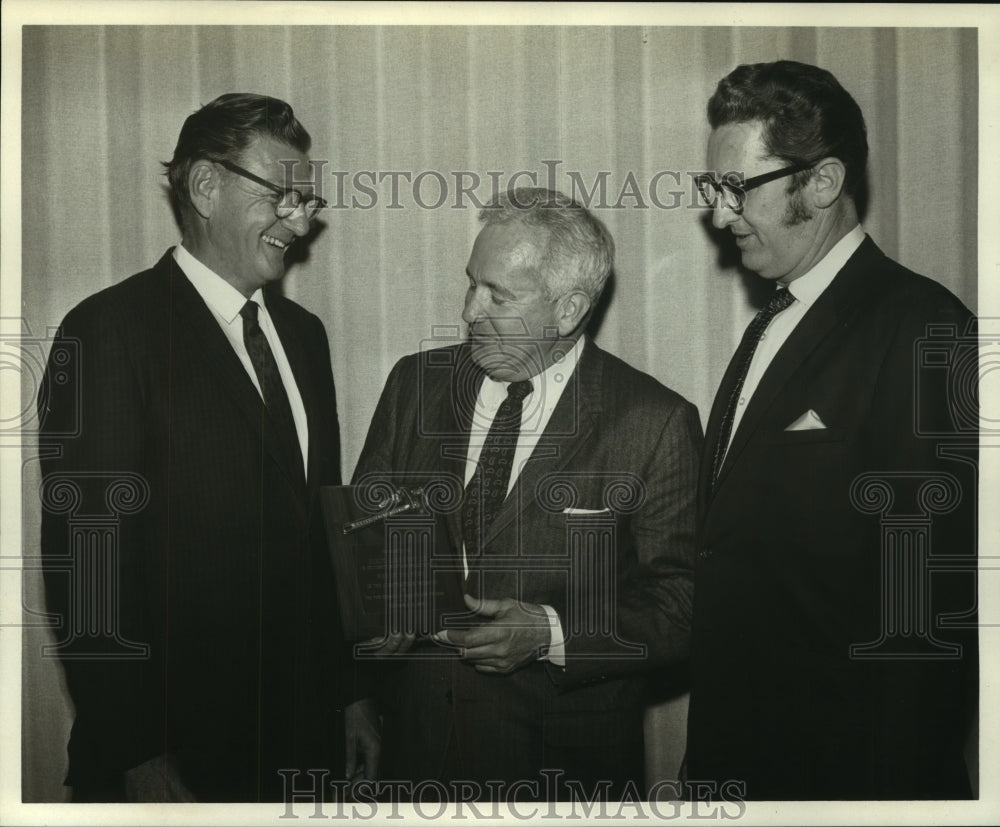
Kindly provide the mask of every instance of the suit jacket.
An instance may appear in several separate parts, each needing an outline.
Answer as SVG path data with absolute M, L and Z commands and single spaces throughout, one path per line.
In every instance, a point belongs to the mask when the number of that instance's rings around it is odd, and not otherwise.
M 341 645 L 331 572 L 315 507 L 318 485 L 339 482 L 339 442 L 335 395 L 326 335 L 318 318 L 281 296 L 268 296 L 267 304 L 300 390 L 309 426 L 308 484 L 289 462 L 255 387 L 212 314 L 168 251 L 154 267 L 87 298 L 66 316 L 49 360 L 47 398 L 42 401 L 44 461 L 42 545 L 50 610 L 62 619 L 60 651 L 76 713 L 70 744 L 68 784 L 100 786 L 153 756 L 171 752 L 195 795 L 211 800 L 255 800 L 280 798 L 282 780 L 275 768 L 329 766 L 328 730 L 339 677 L 332 655 Z M 74 531 L 110 512 L 112 529 L 98 541 L 117 580 L 116 593 L 89 605 L 113 605 L 118 617 L 88 632 L 73 633 L 80 591 L 100 588 L 100 573 L 80 562 L 98 559 L 97 547 L 72 565 Z M 79 497 L 70 508 L 59 494 L 68 489 Z
M 539 660 L 504 676 L 481 674 L 459 660 L 421 657 L 443 653 L 439 647 L 418 648 L 414 659 L 389 666 L 385 679 L 382 778 L 527 782 L 513 794 L 551 798 L 562 793 L 546 786 L 538 772 L 549 768 L 588 787 L 609 780 L 618 791 L 629 779 L 642 787 L 643 674 L 687 658 L 691 603 L 697 457 L 702 434 L 696 409 L 677 394 L 589 342 L 539 442 L 485 536 L 481 556 L 470 561 L 469 593 L 550 605 L 559 614 L 567 640 L 565 669 Z M 405 357 L 393 369 L 378 405 L 355 476 L 356 483 L 392 474 L 396 481 L 447 481 L 453 494 L 446 524 L 457 568 L 461 568 L 460 508 L 472 410 L 484 377 L 463 345 Z M 605 512 L 602 526 L 581 527 L 567 508 Z M 601 550 L 587 568 L 586 536 Z
M 709 421 L 699 489 L 703 508 L 698 540 L 688 761 L 689 779 L 718 785 L 728 780 L 743 781 L 748 798 L 780 799 L 954 797 L 969 793 L 961 752 L 976 652 L 974 574 L 967 569 L 975 550 L 975 425 L 963 435 L 962 422 L 975 423 L 975 400 L 961 383 L 961 348 L 968 358 L 970 312 L 942 286 L 893 263 L 867 237 L 785 342 L 766 371 L 733 438 L 713 493 L 709 476 L 723 410 L 735 380 L 735 363 L 727 370 Z M 930 549 L 938 570 L 915 561 L 903 581 L 890 580 L 903 558 L 916 560 Z M 810 409 L 827 425 L 823 430 L 786 430 Z M 946 629 L 939 619 L 945 613 L 966 614 L 963 628 Z M 949 453 L 941 448 L 949 436 L 966 447 Z M 898 624 L 918 614 L 925 619 L 918 629 Z M 941 570 L 949 555 L 963 571 Z M 953 641 L 963 645 L 960 656 L 947 648 Z M 881 647 L 851 648 L 880 641 Z M 942 498 L 932 503 L 934 484 Z

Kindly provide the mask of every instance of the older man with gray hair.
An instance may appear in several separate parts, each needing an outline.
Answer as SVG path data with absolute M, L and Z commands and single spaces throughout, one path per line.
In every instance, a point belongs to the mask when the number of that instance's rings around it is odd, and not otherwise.
M 604 225 L 580 205 L 558 192 L 520 188 L 487 206 L 468 264 L 464 313 L 469 340 L 405 357 L 393 368 L 377 408 L 355 476 L 358 485 L 389 477 L 396 483 L 449 480 L 457 494 L 443 521 L 468 610 L 462 630 L 445 629 L 425 639 L 398 633 L 383 640 L 379 707 L 385 739 L 358 737 L 357 750 L 371 778 L 379 756 L 382 780 L 442 782 L 436 788 L 463 798 L 520 799 L 643 793 L 643 676 L 652 668 L 678 663 L 689 653 L 697 461 L 702 436 L 697 411 L 679 395 L 599 348 L 584 332 L 613 266 L 614 244 Z

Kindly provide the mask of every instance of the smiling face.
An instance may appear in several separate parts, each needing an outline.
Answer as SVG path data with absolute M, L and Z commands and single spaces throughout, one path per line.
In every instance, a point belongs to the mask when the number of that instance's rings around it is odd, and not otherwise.
M 743 266 L 766 279 L 779 281 L 786 284 L 807 272 L 822 258 L 826 251 L 825 239 L 810 207 L 803 199 L 802 190 L 792 196 L 788 194 L 789 179 L 777 179 L 748 192 L 741 215 L 717 202 L 713 212 L 713 225 L 720 229 L 729 228 L 741 253 Z M 721 125 L 711 133 L 708 146 L 708 168 L 720 176 L 730 172 L 742 172 L 746 179 L 788 166 L 788 161 L 770 156 L 762 140 L 762 126 L 760 122 L 745 122 Z
M 285 272 L 284 255 L 295 238 L 305 236 L 309 229 L 309 220 L 301 208 L 282 220 L 275 216 L 275 207 L 280 195 L 217 164 L 210 164 L 215 173 L 208 215 L 199 209 L 205 219 L 192 253 L 215 272 L 247 297 L 266 284 L 280 280 Z M 237 162 L 248 171 L 283 188 L 295 181 L 295 188 L 308 194 L 312 187 L 301 182 L 312 181 L 312 170 L 304 153 L 269 137 L 260 136 L 252 142 Z
M 555 361 L 557 352 L 568 350 L 566 340 L 559 337 L 570 332 L 561 311 L 564 301 L 547 298 L 544 282 L 536 267 L 547 240 L 546 231 L 512 222 L 487 225 L 476 239 L 467 267 L 469 283 L 462 317 L 469 327 L 469 338 L 473 346 L 472 357 L 496 381 L 519 381 L 538 374 Z

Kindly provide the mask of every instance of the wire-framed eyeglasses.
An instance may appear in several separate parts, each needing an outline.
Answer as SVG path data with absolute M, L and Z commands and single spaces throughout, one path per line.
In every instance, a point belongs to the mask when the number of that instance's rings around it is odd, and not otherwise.
M 280 219 L 288 218 L 302 205 L 307 219 L 312 219 L 319 210 L 328 206 L 326 201 L 314 193 L 306 195 L 295 189 L 281 187 L 252 173 L 236 164 L 225 159 L 212 159 L 217 163 L 234 173 L 270 190 L 280 196 L 274 207 L 275 216 Z
M 796 164 L 746 179 L 739 172 L 729 172 L 719 179 L 707 172 L 693 177 L 706 206 L 715 207 L 718 199 L 722 198 L 722 205 L 738 214 L 742 213 L 748 192 L 764 184 L 811 168 L 815 164 Z

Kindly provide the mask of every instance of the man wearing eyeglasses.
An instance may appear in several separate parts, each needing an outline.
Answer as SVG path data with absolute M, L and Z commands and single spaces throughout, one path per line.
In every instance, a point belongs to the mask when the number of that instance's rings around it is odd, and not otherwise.
M 318 486 L 340 482 L 338 422 L 327 337 L 319 319 L 270 288 L 282 281 L 289 247 L 302 243 L 323 200 L 315 194 L 309 161 L 310 136 L 284 101 L 253 94 L 226 94 L 187 118 L 166 171 L 182 231 L 181 242 L 150 269 L 85 299 L 62 322 L 61 340 L 79 342 L 73 382 L 59 384 L 59 347 L 53 347 L 48 399 L 42 403 L 45 486 L 70 485 L 93 512 L 115 479 L 130 488 L 131 504 L 108 505 L 120 513 L 116 536 L 108 540 L 106 570 L 118 598 L 97 598 L 96 611 L 111 614 L 98 631 L 71 638 L 61 651 L 76 717 L 69 745 L 69 783 L 77 801 L 280 801 L 285 781 L 278 771 L 328 768 L 343 748 L 330 749 L 336 706 L 341 704 L 336 659 L 342 645 L 329 564 L 317 530 L 315 502 Z M 105 589 L 98 550 L 85 551 L 68 574 L 63 564 L 81 551 L 71 548 L 67 513 L 50 506 L 43 515 L 42 541 L 50 610 L 62 619 L 64 631 L 76 624 L 79 597 Z M 77 406 L 80 434 L 59 438 Z
M 709 418 L 700 478 L 701 520 L 696 573 L 692 679 L 687 770 L 692 796 L 705 797 L 731 781 L 750 799 L 889 799 L 970 797 L 970 780 L 962 757 L 976 653 L 974 576 L 966 565 L 975 558 L 975 440 L 946 454 L 941 436 L 960 437 L 953 424 L 975 410 L 975 388 L 966 399 L 949 388 L 946 373 L 929 371 L 916 357 L 929 334 L 945 333 L 939 348 L 955 356 L 969 332 L 970 312 L 946 289 L 888 259 L 860 227 L 857 200 L 869 148 L 861 109 L 830 73 L 810 65 L 782 62 L 740 66 L 720 82 L 709 103 L 708 173 L 696 179 L 717 230 L 732 237 L 746 267 L 774 285 L 772 297 L 750 325 L 726 372 Z

